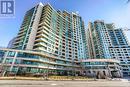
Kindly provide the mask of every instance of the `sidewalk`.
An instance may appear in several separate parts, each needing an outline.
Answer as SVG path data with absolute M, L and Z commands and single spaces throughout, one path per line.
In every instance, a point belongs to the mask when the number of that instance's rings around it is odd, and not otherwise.
M 44 78 L 40 77 L 42 78 L 38 77 L 0 77 L 0 80 L 40 80 L 47 81 L 45 80 L 52 81 L 97 81 L 93 78 L 89 78 L 83 79 L 72 79 L 74 78 L 70 79 L 71 78 L 65 79 L 60 79 L 56 78 L 58 79 L 54 78 L 47 78 L 49 79 Z

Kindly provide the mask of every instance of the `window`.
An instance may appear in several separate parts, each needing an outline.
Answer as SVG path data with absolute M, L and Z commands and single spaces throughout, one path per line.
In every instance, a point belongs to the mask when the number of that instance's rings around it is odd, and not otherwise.
M 17 59 L 15 60 L 15 64 L 20 64 L 21 62 L 21 60 Z
M 9 51 L 7 57 L 14 57 L 15 56 L 15 52 L 11 51 Z
M 5 62 L 5 63 L 10 64 L 12 64 L 13 60 L 13 58 L 7 58 Z
M 0 57 L 3 57 L 5 55 L 5 51 L 0 50 Z
M 30 58 L 39 59 L 37 58 L 41 57 L 33 54 L 27 53 L 19 52 L 17 56 L 17 57 Z

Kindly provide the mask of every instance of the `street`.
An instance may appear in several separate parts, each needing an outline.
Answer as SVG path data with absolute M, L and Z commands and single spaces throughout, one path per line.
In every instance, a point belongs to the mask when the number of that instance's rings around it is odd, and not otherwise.
M 0 80 L 0 87 L 130 87 L 130 82 L 126 81 L 106 81 L 102 80 L 98 81 L 43 81 L 27 80 Z

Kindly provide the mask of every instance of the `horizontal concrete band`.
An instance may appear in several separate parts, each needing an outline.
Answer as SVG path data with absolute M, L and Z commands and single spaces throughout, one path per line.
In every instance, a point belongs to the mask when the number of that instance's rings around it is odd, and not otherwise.
M 81 60 L 81 62 L 111 62 L 116 63 L 120 63 L 120 61 L 119 60 L 111 59 L 88 59 L 86 60 Z

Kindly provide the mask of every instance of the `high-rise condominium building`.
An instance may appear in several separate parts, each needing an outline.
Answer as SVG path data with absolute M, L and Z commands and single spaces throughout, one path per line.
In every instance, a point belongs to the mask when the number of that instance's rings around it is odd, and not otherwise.
M 14 49 L 21 49 L 26 50 L 24 49 L 31 50 L 44 51 L 60 57 L 68 59 L 82 59 L 87 58 L 86 46 L 86 42 L 85 38 L 86 38 L 85 34 L 84 23 L 82 19 L 78 14 L 74 13 L 69 13 L 66 11 L 60 12 L 62 11 L 57 11 L 54 9 L 48 4 L 44 6 L 39 4 L 39 5 L 35 7 L 28 11 L 27 12 L 24 18 L 24 20 L 22 24 L 15 43 L 14 44 Z
M 108 31 L 110 36 L 111 42 L 111 46 L 109 47 L 110 49 L 109 48 L 110 52 L 110 53 L 112 57 L 112 58 L 120 60 L 120 64 L 122 68 L 123 75 L 126 76 L 130 75 L 130 64 L 129 66 L 130 62 L 130 46 L 126 37 L 124 33 L 122 28 L 115 29 L 112 24 L 109 24 L 108 27 L 109 30 Z
M 114 24 L 113 23 L 109 24 L 103 22 L 105 21 L 98 20 L 94 22 L 89 22 L 87 33 L 88 37 L 87 40 L 88 38 L 88 43 L 89 55 L 91 58 L 102 59 L 102 58 L 109 59 L 116 59 L 120 61 L 120 63 L 121 67 L 117 67 L 115 68 L 120 68 L 123 72 L 124 75 L 130 75 L 129 68 L 130 68 L 129 64 L 130 58 L 129 60 L 130 56 L 130 45 L 129 45 L 127 40 L 124 34 L 122 29 L 120 28 L 115 28 Z M 115 73 L 117 69 L 111 72 L 116 74 L 118 73 Z
M 13 50 L 8 50 L 6 49 L 2 51 L 1 52 L 3 59 L 3 65 L 5 62 L 8 66 L 8 62 L 10 64 L 7 68 L 11 71 L 20 72 L 27 71 L 25 72 L 32 73 L 47 72 L 49 68 L 50 73 L 67 74 L 72 74 L 74 71 L 76 75 L 81 73 L 81 69 L 80 64 L 78 60 L 83 59 L 87 59 L 88 57 L 87 53 L 86 40 L 85 32 L 84 23 L 81 17 L 76 13 L 70 13 L 66 11 L 55 10 L 52 6 L 48 4 L 44 5 L 41 3 L 36 6 L 32 8 L 28 11 L 26 13 L 18 34 L 15 40 Z

